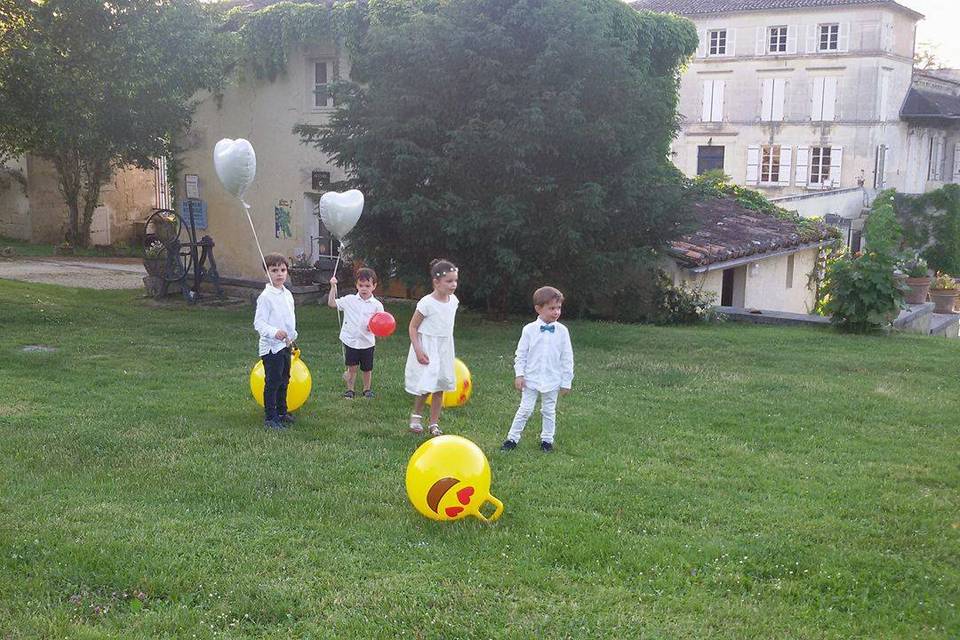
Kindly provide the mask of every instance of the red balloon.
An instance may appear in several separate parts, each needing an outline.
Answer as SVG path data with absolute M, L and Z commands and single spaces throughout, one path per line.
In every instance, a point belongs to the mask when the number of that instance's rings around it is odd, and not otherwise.
M 396 322 L 394 318 L 390 313 L 384 312 L 379 312 L 371 316 L 368 326 L 369 330 L 377 337 L 385 337 L 391 335 L 395 330 L 396 326 Z

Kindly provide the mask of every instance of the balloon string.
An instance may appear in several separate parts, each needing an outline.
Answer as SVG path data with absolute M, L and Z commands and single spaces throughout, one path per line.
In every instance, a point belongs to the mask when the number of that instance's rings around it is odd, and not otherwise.
M 342 253 L 343 247 L 342 239 L 340 242 L 340 247 L 335 265 L 334 272 L 334 278 L 336 275 Z M 338 326 L 342 327 L 342 322 L 340 309 L 338 305 L 337 310 L 338 322 Z M 341 341 L 341 354 L 345 359 L 345 346 Z
M 265 274 L 268 282 L 270 282 L 269 273 L 265 262 L 265 258 L 254 226 L 250 214 L 250 206 L 241 198 L 240 200 L 245 210 L 255 241 L 264 269 Z

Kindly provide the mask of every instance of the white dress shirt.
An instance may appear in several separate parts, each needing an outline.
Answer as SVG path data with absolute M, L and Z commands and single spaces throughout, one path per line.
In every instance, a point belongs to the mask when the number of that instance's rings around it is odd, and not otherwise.
M 370 318 L 376 313 L 385 311 L 382 303 L 372 296 L 365 301 L 359 294 L 351 294 L 335 299 L 336 307 L 344 312 L 343 323 L 339 337 L 343 344 L 354 349 L 366 349 L 375 346 L 376 342 L 375 336 L 369 329 Z
M 560 388 L 570 389 L 574 375 L 574 360 L 572 346 L 567 328 L 559 322 L 546 324 L 539 318 L 524 327 L 517 348 L 515 358 L 515 373 L 517 377 L 524 376 L 525 386 L 543 393 L 555 391 Z M 553 331 L 540 331 L 543 326 L 553 327 Z
M 293 295 L 285 287 L 277 288 L 268 283 L 258 298 L 254 323 L 254 328 L 260 336 L 259 345 L 259 356 L 280 351 L 297 338 L 296 321 Z M 287 333 L 287 341 L 276 339 L 276 332 L 281 329 Z

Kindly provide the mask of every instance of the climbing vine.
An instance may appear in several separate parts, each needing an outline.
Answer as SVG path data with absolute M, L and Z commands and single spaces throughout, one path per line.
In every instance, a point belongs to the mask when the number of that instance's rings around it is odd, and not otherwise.
M 281 2 L 252 13 L 239 8 L 233 9 L 225 15 L 225 28 L 235 33 L 234 59 L 240 72 L 252 71 L 256 78 L 272 81 L 285 73 L 291 52 L 298 45 L 336 42 L 350 48 L 357 46 L 366 18 L 357 3 L 352 1 L 332 4 L 322 4 Z
M 935 191 L 917 196 L 897 194 L 895 201 L 897 215 L 904 229 L 904 243 L 910 248 L 921 253 L 933 270 L 954 274 L 960 274 L 960 185 L 949 184 Z

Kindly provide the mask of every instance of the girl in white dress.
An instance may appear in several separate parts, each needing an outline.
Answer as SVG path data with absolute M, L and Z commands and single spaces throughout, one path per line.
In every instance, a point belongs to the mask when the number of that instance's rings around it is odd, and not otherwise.
M 447 260 L 435 259 L 429 266 L 434 291 L 419 301 L 409 325 L 409 334 L 411 342 L 405 369 L 405 390 L 416 397 L 409 425 L 410 432 L 421 434 L 424 430 L 422 414 L 428 396 L 432 396 L 428 433 L 433 436 L 443 434 L 438 425 L 441 412 L 443 392 L 456 389 L 454 366 L 455 353 L 453 333 L 456 313 L 459 302 L 454 293 L 458 283 L 458 268 Z

